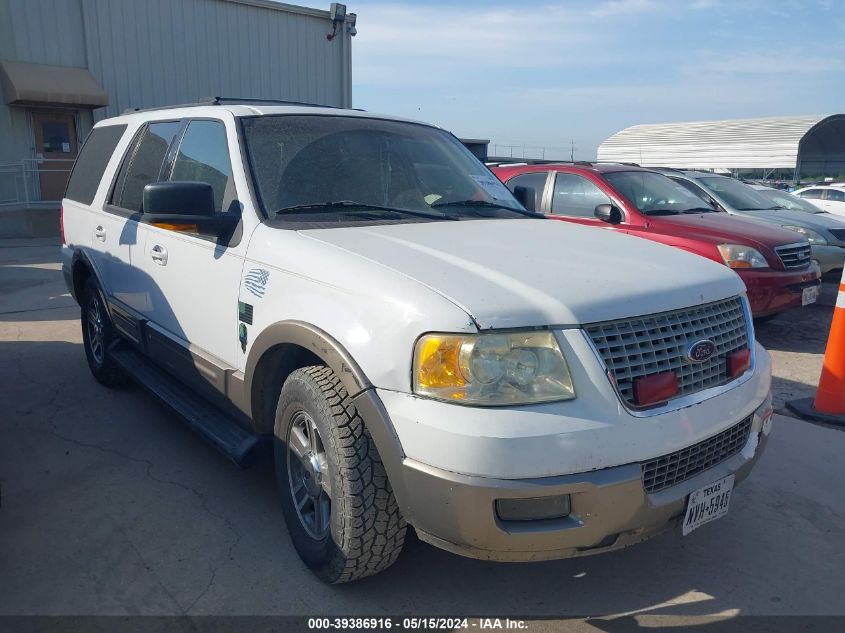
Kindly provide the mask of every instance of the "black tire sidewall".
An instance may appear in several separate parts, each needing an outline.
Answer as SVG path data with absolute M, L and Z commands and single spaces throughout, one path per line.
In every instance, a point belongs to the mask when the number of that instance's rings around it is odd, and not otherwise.
M 95 281 L 89 278 L 84 287 L 81 305 L 81 323 L 83 339 L 83 344 L 89 368 L 93 376 L 101 383 L 107 386 L 114 386 L 122 383 L 122 377 L 119 369 L 109 357 L 109 347 L 114 341 L 116 336 L 103 295 Z M 88 310 L 90 303 L 95 297 L 98 301 L 103 321 L 103 359 L 101 363 L 95 359 L 91 349 L 88 325 Z
M 274 436 L 274 467 L 285 520 L 294 545 L 301 558 L 318 576 L 331 583 L 340 572 L 336 564 L 344 557 L 334 541 L 338 530 L 342 528 L 341 514 L 344 510 L 341 506 L 341 484 L 339 480 L 330 410 L 316 384 L 309 384 L 308 377 L 296 373 L 285 383 L 278 403 Z M 294 416 L 299 411 L 305 411 L 315 422 L 324 445 L 333 491 L 330 524 L 330 530 L 327 536 L 320 540 L 315 539 L 307 533 L 299 518 L 291 491 L 288 472 L 286 441 Z

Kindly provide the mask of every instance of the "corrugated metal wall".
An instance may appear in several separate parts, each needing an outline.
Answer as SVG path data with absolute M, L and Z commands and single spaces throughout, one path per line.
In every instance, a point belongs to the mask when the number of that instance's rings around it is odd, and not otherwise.
M 109 94 L 110 106 L 93 111 L 96 121 L 134 107 L 149 107 L 190 102 L 209 96 L 228 96 L 301 101 L 336 106 L 351 106 L 351 37 L 342 27 L 332 43 L 324 37 L 332 30 L 328 11 L 288 5 L 269 0 L 0 0 L 0 59 L 54 65 L 88 68 Z M 26 107 L 0 105 L 0 163 L 34 157 L 32 134 Z M 89 111 L 82 110 L 78 119 L 79 135 L 84 138 L 93 122 Z
M 228 96 L 293 100 L 340 106 L 351 105 L 349 37 L 344 31 L 331 43 L 325 37 L 332 27 L 327 12 L 280 10 L 222 0 L 81 0 L 87 43 L 88 68 L 101 81 L 112 102 L 106 109 L 97 111 L 97 117 L 116 115 L 127 108 L 191 102 L 206 96 Z
M 620 162 L 631 162 L 646 166 L 661 166 L 710 169 L 719 168 L 735 169 L 752 168 L 795 168 L 801 139 L 815 125 L 827 117 L 823 116 L 795 116 L 737 120 L 631 126 L 613 135 L 599 146 L 597 154 L 599 161 Z

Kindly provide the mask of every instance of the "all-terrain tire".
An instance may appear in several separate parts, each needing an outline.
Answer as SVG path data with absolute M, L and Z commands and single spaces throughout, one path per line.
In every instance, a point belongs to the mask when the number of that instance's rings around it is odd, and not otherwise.
M 89 368 L 96 380 L 107 387 L 115 387 L 125 383 L 125 375 L 110 356 L 110 350 L 113 344 L 117 341 L 118 337 L 110 318 L 101 292 L 93 279 L 89 277 L 84 286 L 80 303 L 81 307 L 81 323 L 84 347 Z
M 274 451 L 276 476 L 287 526 L 296 550 L 304 562 L 319 578 L 328 583 L 344 583 L 378 573 L 393 564 L 401 552 L 407 527 L 401 515 L 380 457 L 372 438 L 342 383 L 331 369 L 321 366 L 310 366 L 292 372 L 284 383 L 276 409 Z M 303 461 L 294 449 L 293 429 L 311 425 L 313 420 L 320 450 L 304 452 L 318 453 L 327 472 L 303 474 L 303 479 L 328 477 L 330 484 L 330 513 L 328 533 L 315 538 L 316 525 L 294 499 L 301 501 L 302 483 L 291 471 L 304 472 Z M 320 496 L 324 491 L 310 492 Z M 315 499 L 311 508 L 319 506 Z

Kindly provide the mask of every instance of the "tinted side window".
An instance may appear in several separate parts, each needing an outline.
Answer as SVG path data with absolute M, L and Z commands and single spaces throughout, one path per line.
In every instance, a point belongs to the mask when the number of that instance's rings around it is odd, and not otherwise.
M 506 185 L 512 193 L 517 185 L 534 189 L 535 199 L 535 210 L 541 210 L 541 203 L 545 185 L 547 178 L 547 172 L 538 172 L 521 174 L 509 180 Z
M 152 123 L 142 133 L 134 151 L 130 148 L 120 172 L 112 198 L 112 204 L 133 211 L 140 211 L 142 206 L 143 189 L 146 185 L 160 180 L 160 172 L 169 147 L 173 139 L 181 127 L 181 123 L 177 121 L 172 122 Z
M 81 203 L 90 205 L 93 201 L 107 165 L 118 143 L 126 130 L 127 125 L 115 125 L 94 128 L 88 136 L 74 165 L 68 184 L 65 197 Z
M 810 199 L 821 199 L 824 190 L 820 189 L 809 189 L 798 194 L 800 197 Z
M 180 145 L 170 179 L 174 181 L 185 181 L 204 182 L 211 185 L 214 193 L 215 208 L 219 212 L 235 198 L 233 181 L 227 143 L 225 126 L 220 121 L 197 120 L 190 123 Z
M 845 202 L 845 191 L 842 191 L 833 189 L 829 189 L 827 192 L 826 199 L 832 201 Z
M 599 187 L 584 177 L 573 174 L 557 173 L 555 179 L 552 206 L 552 213 L 556 214 L 583 217 L 593 217 L 596 205 L 604 204 L 610 204 L 611 200 Z

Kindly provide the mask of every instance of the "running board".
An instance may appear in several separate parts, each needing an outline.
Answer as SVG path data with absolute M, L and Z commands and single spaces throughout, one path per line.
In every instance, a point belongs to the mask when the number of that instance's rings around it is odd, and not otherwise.
M 244 429 L 232 419 L 216 408 L 200 396 L 195 394 L 136 350 L 123 343 L 119 343 L 108 350 L 110 355 L 126 374 L 152 394 L 156 399 L 176 413 L 186 422 L 188 426 L 224 455 L 240 467 L 244 468 L 254 463 L 259 458 L 265 443 L 260 436 Z

